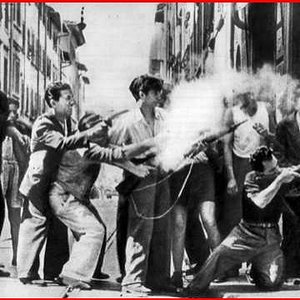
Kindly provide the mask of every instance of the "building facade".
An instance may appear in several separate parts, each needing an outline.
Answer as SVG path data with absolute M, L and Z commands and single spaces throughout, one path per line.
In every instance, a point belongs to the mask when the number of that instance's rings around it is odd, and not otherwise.
M 254 72 L 265 64 L 269 64 L 278 72 L 282 74 L 288 74 L 300 79 L 300 60 L 299 51 L 300 25 L 299 16 L 300 4 L 294 3 L 164 3 L 158 5 L 155 17 L 155 25 L 156 31 L 151 45 L 150 64 L 149 70 L 151 74 L 158 75 L 167 80 L 176 83 L 182 80 L 191 80 L 203 76 L 208 72 L 214 72 L 219 70 L 234 69 L 238 71 L 243 70 Z M 211 52 L 213 59 L 208 59 Z
M 78 106 L 73 117 L 79 117 L 81 113 L 80 108 L 80 103 L 84 100 L 84 96 L 83 92 L 85 83 L 80 79 L 82 75 L 77 66 L 76 49 L 84 43 L 83 30 L 85 26 L 82 19 L 80 23 L 74 25 L 83 28 L 76 34 L 81 36 L 83 43 L 77 43 L 70 44 L 65 50 L 63 40 L 67 35 L 69 40 L 76 39 L 74 31 L 64 31 L 66 21 L 61 20 L 61 15 L 50 6 L 44 3 L 1 3 L 0 9 L 0 89 L 10 97 L 20 102 L 20 113 L 32 121 L 39 115 L 47 110 L 43 97 L 46 86 L 52 81 L 63 80 L 72 85 Z M 71 62 L 70 58 L 72 55 L 75 57 Z M 79 80 L 81 84 L 77 84 Z

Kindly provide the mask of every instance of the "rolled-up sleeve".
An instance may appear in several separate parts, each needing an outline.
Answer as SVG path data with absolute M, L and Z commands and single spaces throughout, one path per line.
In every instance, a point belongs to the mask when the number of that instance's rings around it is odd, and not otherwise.
M 104 162 L 109 163 L 117 161 L 121 161 L 125 159 L 123 159 L 122 149 L 121 147 L 109 148 L 105 148 L 94 144 L 90 146 L 90 147 L 85 153 L 84 155 L 88 160 L 99 163 Z
M 244 184 L 244 190 L 248 198 L 251 199 L 255 196 L 260 192 L 260 187 L 257 183 L 255 179 L 255 175 L 252 173 L 248 173 L 246 176 Z

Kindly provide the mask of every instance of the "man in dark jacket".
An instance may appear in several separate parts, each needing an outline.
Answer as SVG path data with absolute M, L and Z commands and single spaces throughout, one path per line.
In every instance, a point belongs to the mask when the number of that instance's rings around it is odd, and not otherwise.
M 56 178 L 57 169 L 64 151 L 87 146 L 96 136 L 99 141 L 99 136 L 106 135 L 107 128 L 101 123 L 90 129 L 80 133 L 75 133 L 74 125 L 71 118 L 73 105 L 75 104 L 70 85 L 60 82 L 55 82 L 48 86 L 45 93 L 45 100 L 51 109 L 49 113 L 44 114 L 37 119 L 33 126 L 31 142 L 31 152 L 29 166 L 20 187 L 20 191 L 26 197 L 24 205 L 19 237 L 19 245 L 17 258 L 18 266 L 18 276 L 23 283 L 30 283 L 32 280 L 39 279 L 38 270 L 38 258 L 46 237 L 49 213 L 48 195 L 51 182 Z

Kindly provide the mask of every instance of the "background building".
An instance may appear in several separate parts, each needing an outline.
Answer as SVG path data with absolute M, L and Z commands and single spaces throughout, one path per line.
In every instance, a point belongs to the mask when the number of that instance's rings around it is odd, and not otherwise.
M 227 70 L 225 69 L 245 70 L 250 72 L 255 71 L 266 63 L 270 64 L 276 71 L 282 74 L 288 73 L 296 78 L 300 78 L 300 59 L 299 52 L 300 22 L 298 17 L 300 10 L 300 4 L 294 3 L 168 3 L 158 4 L 155 19 L 156 30 L 152 42 L 150 58 L 150 73 L 159 75 L 163 78 L 175 83 L 183 79 L 189 80 L 203 76 L 207 71 Z M 209 52 L 213 53 L 213 60 L 207 60 Z
M 81 114 L 81 106 L 85 96 L 85 85 L 89 83 L 88 77 L 83 77 L 82 72 L 86 72 L 87 68 L 78 61 L 76 53 L 76 49 L 85 43 L 83 32 L 85 25 L 82 18 L 80 23 L 61 20 L 60 14 L 51 7 L 43 3 L 1 3 L 0 9 L 0 89 L 9 96 L 19 101 L 21 114 L 33 121 L 39 115 L 47 110 L 47 108 L 43 100 L 44 91 L 49 82 L 59 80 L 63 80 L 71 84 L 78 105 L 73 116 L 78 118 Z

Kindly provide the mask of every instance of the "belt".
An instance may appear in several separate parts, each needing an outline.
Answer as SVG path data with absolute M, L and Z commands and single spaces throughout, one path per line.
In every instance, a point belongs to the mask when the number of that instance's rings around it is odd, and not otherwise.
M 255 227 L 264 228 L 273 228 L 278 226 L 278 224 L 277 223 L 263 222 L 248 222 L 244 220 L 242 220 L 242 222 L 243 224 Z

